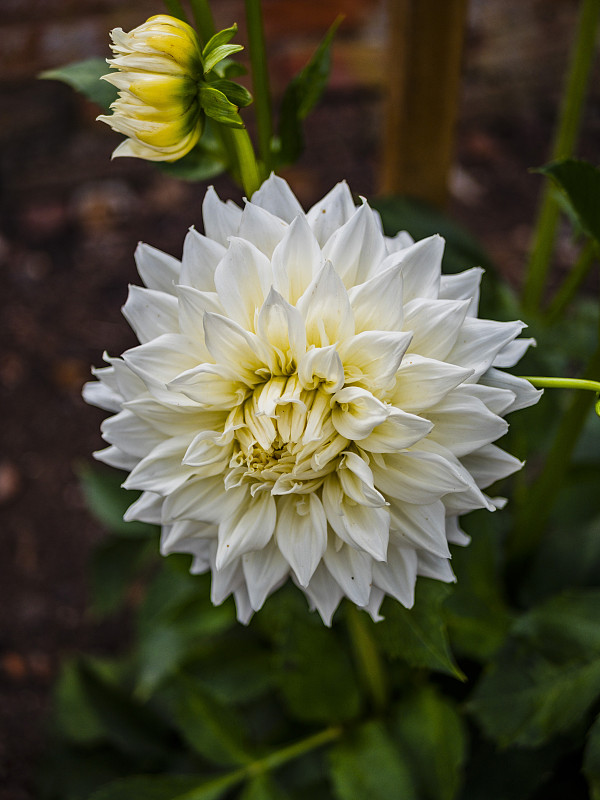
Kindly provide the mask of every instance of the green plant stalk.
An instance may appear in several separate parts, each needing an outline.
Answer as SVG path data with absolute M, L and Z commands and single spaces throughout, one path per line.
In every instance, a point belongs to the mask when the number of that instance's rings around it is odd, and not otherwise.
M 185 11 L 180 1 L 181 0 L 164 0 L 164 3 L 170 15 L 185 22 L 188 22 L 187 16 Z
M 353 604 L 347 603 L 346 608 L 346 618 L 351 641 L 359 673 L 362 679 L 363 684 L 370 696 L 374 710 L 378 713 L 383 712 L 387 706 L 388 690 L 385 672 L 376 644 L 369 630 L 364 612 L 359 611 Z
M 210 782 L 181 796 L 180 800 L 200 800 L 206 796 L 207 789 L 216 791 L 226 789 L 258 775 L 278 768 L 288 762 L 296 759 L 341 737 L 343 730 L 340 726 L 332 726 L 293 744 L 275 751 L 263 758 L 252 762 L 241 768 L 218 777 Z
M 556 498 L 569 466 L 573 452 L 585 423 L 589 405 L 589 397 L 584 393 L 577 393 L 573 398 L 561 421 L 553 443 L 545 461 L 543 470 L 524 498 L 518 511 L 513 532 L 508 542 L 509 556 L 514 563 L 520 564 L 535 551 L 541 541 Z M 572 387 L 599 390 L 600 384 L 592 378 L 600 374 L 600 341 L 588 364 L 582 386 Z M 562 381 L 562 379 L 540 378 L 535 380 L 547 382 L 552 381 Z M 572 385 L 574 381 L 563 379 Z
M 594 261 L 598 254 L 598 247 L 595 242 L 589 241 L 581 252 L 577 261 L 554 296 L 546 313 L 546 321 L 549 323 L 555 322 L 564 312 L 575 296 L 579 287 L 587 275 Z
M 271 97 L 261 4 L 261 0 L 245 0 L 246 16 L 255 108 L 259 154 L 265 168 L 265 178 L 271 170 L 271 144 L 273 136 L 272 109 Z
M 552 161 L 571 156 L 575 145 L 580 125 L 586 91 L 595 51 L 596 32 L 600 13 L 600 0 L 582 0 L 571 58 L 570 67 L 565 86 L 552 152 Z M 552 255 L 560 211 L 559 207 L 553 195 L 553 187 L 547 182 L 544 191 L 534 233 L 534 243 L 522 295 L 522 304 L 524 309 L 534 313 L 540 306 Z
M 261 177 L 253 146 L 246 129 L 236 129 L 224 126 L 219 126 L 227 152 L 232 154 L 235 159 L 232 171 L 237 175 L 247 198 L 250 199 L 254 193 L 261 185 Z
M 204 46 L 216 31 L 212 12 L 208 0 L 190 0 L 193 15 L 196 27 L 202 46 Z

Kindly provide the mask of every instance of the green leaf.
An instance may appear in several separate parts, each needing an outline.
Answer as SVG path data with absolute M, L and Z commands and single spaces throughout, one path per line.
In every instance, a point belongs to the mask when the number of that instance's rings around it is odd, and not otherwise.
M 139 497 L 139 492 L 133 492 L 120 488 L 124 477 L 120 471 L 95 469 L 88 466 L 82 466 L 78 472 L 85 499 L 91 511 L 102 524 L 112 532 L 120 536 L 140 538 L 154 537 L 157 531 L 156 526 L 135 521 L 131 522 L 124 522 L 123 516 L 128 507 Z
M 549 164 L 535 171 L 550 177 L 563 193 L 569 208 L 582 230 L 600 245 L 600 215 L 598 210 L 600 206 L 600 169 L 587 162 L 573 159 L 564 159 Z
M 356 717 L 360 710 L 361 697 L 350 656 L 334 630 L 325 628 L 320 619 L 309 613 L 297 591 L 292 589 L 286 592 L 281 592 L 266 605 L 253 623 L 261 628 L 268 637 L 272 639 L 274 647 L 274 678 L 290 714 L 299 720 L 318 722 L 346 721 Z
M 500 578 L 500 560 L 499 547 L 501 536 L 495 517 L 501 515 L 491 515 L 487 512 L 473 512 L 464 523 L 468 533 L 472 533 L 472 540 L 468 547 L 452 547 L 452 565 L 457 578 L 456 586 L 445 604 L 446 616 L 452 647 L 461 654 L 485 663 L 504 642 L 512 621 L 512 617 L 504 598 Z
M 90 100 L 100 106 L 103 110 L 108 111 L 112 102 L 116 101 L 118 93 L 117 88 L 100 78 L 110 71 L 105 59 L 99 58 L 93 58 L 87 60 L 76 62 L 53 69 L 42 72 L 39 77 L 43 79 L 57 80 L 65 83 L 84 95 Z
M 243 733 L 244 729 L 242 722 L 234 712 L 209 694 L 204 688 L 180 676 L 170 687 L 169 700 L 178 729 L 190 746 L 211 762 L 224 766 L 236 766 L 251 763 L 252 757 Z
M 302 123 L 321 97 L 328 81 L 331 63 L 331 45 L 338 27 L 342 20 L 341 16 L 336 19 L 310 60 L 302 70 L 291 81 L 285 91 L 281 104 L 277 150 L 274 154 L 279 165 L 294 163 L 301 155 L 304 145 Z
M 200 104 L 207 115 L 216 121 L 231 127 L 238 128 L 243 128 L 244 124 L 238 113 L 238 107 L 229 101 L 223 92 L 209 86 L 202 86 L 199 91 Z
M 79 664 L 75 660 L 63 664 L 55 689 L 54 702 L 55 707 L 54 716 L 56 724 L 63 735 L 72 742 L 84 744 L 92 744 L 101 741 L 105 738 L 105 730 L 98 718 L 87 696 L 82 680 Z
M 406 755 L 421 800 L 454 800 L 461 785 L 463 768 L 466 758 L 467 737 L 464 723 L 453 704 L 430 685 L 413 692 L 399 704 L 395 713 L 394 732 Z
M 148 707 L 135 702 L 129 694 L 120 686 L 100 673 L 90 661 L 80 661 L 78 665 L 80 688 L 89 707 L 93 712 L 107 739 L 123 752 L 135 757 L 151 759 L 156 764 L 160 764 L 167 752 L 170 739 L 170 732 L 163 720 Z
M 591 800 L 600 800 L 600 714 L 589 730 L 583 758 L 583 772 L 587 778 L 590 789 Z
M 452 589 L 446 584 L 425 578 L 417 580 L 414 608 L 407 609 L 391 598 L 385 599 L 382 611 L 384 620 L 373 627 L 374 633 L 382 648 L 390 657 L 402 659 L 412 666 L 436 670 L 464 680 L 465 676 L 455 663 L 449 647 L 442 605 Z
M 600 633 L 598 622 L 600 611 L 600 590 L 579 590 L 555 597 L 521 617 L 514 625 L 508 642 L 484 674 L 473 694 L 468 707 L 489 736 L 503 746 L 511 744 L 534 747 L 544 743 L 552 737 L 577 727 L 600 695 Z
M 382 724 L 378 722 L 370 722 L 351 732 L 329 752 L 331 777 L 335 799 L 340 800 L 389 800 L 396 798 L 403 800 L 417 800 L 418 795 L 415 790 L 406 758 L 397 750 Z
M 446 242 L 442 268 L 448 273 L 455 273 L 474 266 L 492 267 L 491 261 L 479 243 L 462 226 L 450 219 L 447 215 L 419 200 L 400 196 L 388 196 L 370 201 L 370 205 L 380 213 L 386 234 L 392 236 L 405 229 L 416 241 L 437 233 L 443 236 Z
M 225 775 L 208 779 L 204 776 L 170 776 L 142 775 L 128 778 L 114 782 L 94 793 L 88 800 L 216 800 L 223 797 L 228 788 L 239 781 L 239 777 L 235 772 Z
M 226 95 L 227 99 L 235 105 L 239 107 L 245 107 L 251 104 L 253 99 L 251 94 L 246 88 L 239 84 L 230 80 L 220 80 L 211 81 L 210 87 L 217 89 Z
M 158 546 L 156 540 L 142 541 L 138 539 L 113 536 L 103 540 L 93 551 L 91 563 L 91 610 L 94 615 L 102 617 L 113 613 L 122 606 L 131 583 L 141 570 L 158 556 Z

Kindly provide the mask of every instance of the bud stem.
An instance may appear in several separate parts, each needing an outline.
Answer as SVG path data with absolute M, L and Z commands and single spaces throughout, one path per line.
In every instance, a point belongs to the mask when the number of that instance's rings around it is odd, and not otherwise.
M 202 46 L 204 46 L 216 31 L 211 9 L 207 0 L 190 0 L 193 15 L 196 27 Z
M 271 95 L 269 82 L 268 69 L 261 4 L 260 0 L 245 0 L 246 16 L 251 65 L 259 150 L 260 157 L 268 174 L 271 169 L 271 143 L 273 136 Z

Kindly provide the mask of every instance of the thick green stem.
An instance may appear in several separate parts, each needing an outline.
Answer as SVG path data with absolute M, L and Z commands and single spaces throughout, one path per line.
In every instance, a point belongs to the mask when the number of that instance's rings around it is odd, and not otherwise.
M 197 31 L 203 46 L 213 36 L 216 31 L 212 13 L 208 0 L 190 0 L 193 15 Z
M 529 377 L 523 377 L 530 382 L 537 388 L 552 388 L 573 389 L 592 390 L 590 391 L 600 392 L 600 382 L 595 380 L 590 380 L 570 378 L 552 377 Z
M 250 58 L 251 62 L 255 109 L 259 150 L 260 156 L 265 167 L 266 175 L 271 171 L 271 143 L 273 135 L 271 94 L 269 82 L 268 69 L 261 4 L 260 0 L 245 0 L 246 16 Z
M 377 647 L 368 627 L 368 620 L 364 612 L 359 611 L 353 604 L 347 603 L 346 617 L 351 640 L 359 673 L 361 677 L 366 690 L 369 694 L 375 711 L 379 713 L 386 709 L 388 697 L 388 690 L 386 677 L 383 665 L 381 661 Z
M 591 241 L 583 248 L 577 261 L 555 295 L 546 313 L 546 321 L 551 324 L 560 318 L 574 298 L 580 286 L 586 277 L 594 261 L 598 254 L 598 247 L 595 242 Z
M 562 418 L 552 446 L 545 460 L 544 468 L 525 498 L 518 513 L 509 547 L 511 557 L 516 564 L 522 564 L 525 558 L 536 550 L 544 534 L 549 517 L 570 463 L 573 452 L 585 423 L 589 407 L 589 397 L 583 392 L 578 392 L 573 398 Z M 600 386 L 594 378 L 600 374 L 600 342 L 588 364 L 581 387 L 597 391 Z M 554 379 L 535 379 L 548 382 Z
M 188 22 L 187 16 L 185 11 L 180 1 L 181 0 L 164 0 L 165 7 L 171 16 L 181 20 L 185 22 Z
M 595 50 L 596 31 L 600 12 L 600 0 L 582 0 L 575 39 L 572 51 L 570 68 L 566 82 L 552 153 L 552 161 L 570 156 L 573 151 L 579 130 L 587 86 Z M 559 206 L 554 198 L 552 186 L 547 182 L 544 191 L 534 234 L 534 244 L 522 295 L 522 306 L 531 313 L 540 307 L 552 255 L 559 216 Z
M 250 138 L 246 129 L 237 129 L 220 126 L 223 138 L 228 151 L 232 153 L 235 159 L 232 171 L 238 176 L 247 198 L 251 199 L 252 195 L 260 186 L 262 181 L 254 151 Z

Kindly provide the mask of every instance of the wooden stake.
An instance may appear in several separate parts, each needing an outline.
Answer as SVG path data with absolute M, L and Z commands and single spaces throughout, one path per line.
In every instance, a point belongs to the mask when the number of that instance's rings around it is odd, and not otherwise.
M 438 207 L 445 206 L 448 193 L 448 178 L 454 150 L 454 131 L 458 106 L 463 42 L 468 0 L 388 0 L 390 27 L 388 61 L 388 90 L 381 184 L 384 194 L 406 194 L 426 201 Z

